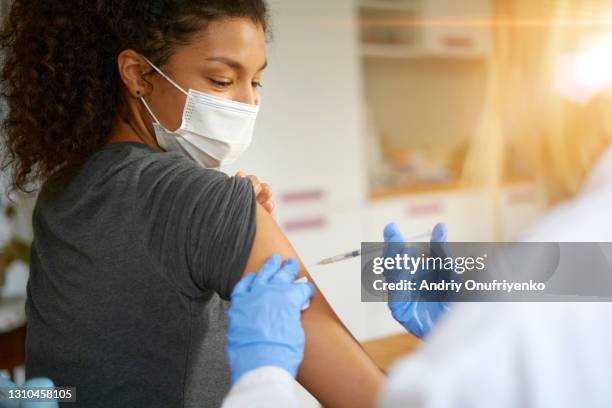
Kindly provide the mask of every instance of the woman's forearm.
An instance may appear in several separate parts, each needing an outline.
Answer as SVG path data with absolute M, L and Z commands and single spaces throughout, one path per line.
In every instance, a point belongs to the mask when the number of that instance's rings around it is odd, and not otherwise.
M 307 389 L 326 407 L 374 407 L 379 391 L 382 386 L 383 375 L 366 354 L 361 347 L 340 322 L 322 294 L 318 292 L 312 300 L 310 308 L 304 313 L 302 319 L 306 340 L 304 360 L 298 372 L 298 381 Z

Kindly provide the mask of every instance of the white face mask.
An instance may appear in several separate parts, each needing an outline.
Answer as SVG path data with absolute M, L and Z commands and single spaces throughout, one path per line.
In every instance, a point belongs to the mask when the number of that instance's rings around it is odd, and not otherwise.
M 154 120 L 153 126 L 158 144 L 166 151 L 175 151 L 184 152 L 204 167 L 215 168 L 234 162 L 249 146 L 252 140 L 255 122 L 259 111 L 259 106 L 232 101 L 190 89 L 187 92 L 146 58 L 145 59 L 154 69 L 187 97 L 183 112 L 181 125 L 176 131 L 170 131 L 163 127 L 146 102 L 144 96 L 140 98 Z

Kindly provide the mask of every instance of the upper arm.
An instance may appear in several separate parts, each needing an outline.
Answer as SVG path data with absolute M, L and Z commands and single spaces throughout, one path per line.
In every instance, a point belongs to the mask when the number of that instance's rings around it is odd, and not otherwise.
M 366 407 L 374 406 L 378 392 L 382 382 L 382 375 L 360 346 L 341 323 L 321 292 L 317 290 L 309 308 L 302 314 L 302 323 L 305 331 L 306 343 L 304 359 L 298 374 L 298 381 L 304 386 L 325 406 L 333 407 L 337 406 Z M 306 276 L 313 282 L 298 255 L 271 215 L 257 203 L 255 238 L 244 273 L 257 271 L 271 255 L 278 254 L 284 259 L 292 257 L 298 261 L 301 267 L 300 276 Z
M 137 213 L 140 217 L 135 224 L 141 226 L 143 239 L 148 250 L 163 274 L 179 291 L 189 297 L 198 297 L 212 289 L 225 299 L 229 299 L 232 288 L 242 276 L 255 238 L 256 222 L 256 201 L 252 185 L 248 179 L 229 177 L 221 172 L 203 169 L 196 164 L 180 157 L 169 155 L 153 162 L 142 171 L 140 187 L 141 199 Z

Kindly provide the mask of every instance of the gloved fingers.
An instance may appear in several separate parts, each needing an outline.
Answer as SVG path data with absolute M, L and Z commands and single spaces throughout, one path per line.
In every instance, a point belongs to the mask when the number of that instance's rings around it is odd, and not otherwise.
M 385 227 L 384 232 L 384 238 L 385 244 L 383 248 L 383 257 L 388 258 L 394 257 L 397 254 L 402 251 L 406 247 L 401 243 L 405 243 L 405 239 L 396 223 L 390 223 Z
M 248 292 L 256 275 L 255 273 L 251 272 L 241 279 L 235 286 L 233 290 L 231 295 L 232 297 L 240 294 Z
M 398 297 L 397 299 L 390 299 L 387 304 L 388 308 L 391 312 L 394 319 L 403 325 L 410 319 L 410 311 L 413 305 L 410 303 L 402 300 Z
M 42 378 L 34 378 L 29 380 L 23 385 L 22 389 L 27 390 L 31 389 L 50 388 L 54 387 L 53 381 L 47 378 Z M 19 407 L 28 408 L 58 408 L 58 402 L 54 397 L 49 400 L 38 402 L 31 400 L 22 403 Z
M 437 223 L 439 224 L 436 224 L 432 232 L 431 238 L 431 242 L 448 242 L 448 230 L 446 224 L 442 223 Z
M 309 282 L 303 283 L 297 283 L 295 284 L 299 291 L 298 300 L 300 309 L 302 309 L 305 304 L 313 297 L 316 292 L 316 290 L 313 284 Z
M 48 378 L 38 377 L 34 378 L 32 378 L 26 381 L 24 385 L 23 384 L 23 388 L 50 388 L 54 387 L 54 384 L 52 380 Z
M 384 232 L 384 241 L 387 242 L 405 242 L 405 240 L 399 228 L 396 223 L 390 223 L 385 227 Z
M 279 270 L 281 263 L 281 257 L 278 255 L 272 255 L 265 263 L 262 267 L 257 274 L 251 285 L 251 289 L 266 284 L 275 273 Z
M 445 258 L 451 256 L 451 251 L 449 250 L 448 239 L 448 229 L 444 223 L 439 223 L 433 228 L 430 244 L 430 256 L 434 257 Z M 442 272 L 448 272 L 447 270 Z
M 272 283 L 293 283 L 296 279 L 300 269 L 298 262 L 294 259 L 290 257 L 278 271 L 271 276 L 270 281 Z

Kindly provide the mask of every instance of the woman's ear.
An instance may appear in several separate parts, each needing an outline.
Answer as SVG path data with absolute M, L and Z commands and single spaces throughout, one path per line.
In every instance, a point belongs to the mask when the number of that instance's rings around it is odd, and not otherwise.
M 117 63 L 120 76 L 127 90 L 132 97 L 137 98 L 148 95 L 152 90 L 151 83 L 145 79 L 145 75 L 151 71 L 151 68 L 140 53 L 130 49 L 128 49 L 121 52 L 117 58 Z

